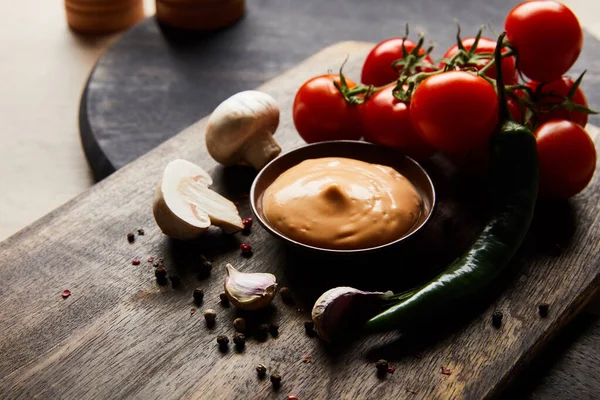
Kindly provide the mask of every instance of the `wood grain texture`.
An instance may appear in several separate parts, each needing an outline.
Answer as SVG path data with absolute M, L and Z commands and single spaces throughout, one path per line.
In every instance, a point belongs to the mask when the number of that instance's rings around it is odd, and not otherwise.
M 488 299 L 452 316 L 456 323 L 446 328 L 432 320 L 435 329 L 414 339 L 394 333 L 362 337 L 335 349 L 305 335 L 302 323 L 309 318 L 308 307 L 320 291 L 334 283 L 395 290 L 412 269 L 427 276 L 457 255 L 472 239 L 486 212 L 486 198 L 464 190 L 474 183 L 461 180 L 440 157 L 425 166 L 433 177 L 440 198 L 434 220 L 412 250 L 369 260 L 318 260 L 289 251 L 256 225 L 250 235 L 223 236 L 217 229 L 200 240 L 184 243 L 170 241 L 154 226 L 150 206 L 154 187 L 168 161 L 183 157 L 211 171 L 217 191 L 233 199 L 239 199 L 241 216 L 249 216 L 248 202 L 239 195 L 247 192 L 255 173 L 243 168 L 222 169 L 209 158 L 202 143 L 206 120 L 201 121 L 109 177 L 81 196 L 0 244 L 0 308 L 0 398 L 227 398 L 284 398 L 290 392 L 302 399 L 404 398 L 409 399 L 473 399 L 498 397 L 521 370 L 584 305 L 599 286 L 598 170 L 590 188 L 565 204 L 540 206 L 532 231 L 503 284 L 491 291 Z M 244 353 L 220 352 L 214 339 L 220 334 L 232 335 L 235 310 L 218 305 L 227 261 L 246 271 L 266 271 L 274 273 L 282 284 L 290 287 L 299 301 L 296 306 L 283 305 L 278 296 L 272 308 L 254 319 L 277 321 L 281 327 L 280 337 L 261 343 L 251 338 Z M 350 57 L 345 72 L 355 78 L 370 44 L 346 41 L 321 52 L 261 87 L 281 102 L 281 125 L 276 137 L 286 151 L 301 144 L 290 117 L 292 99 L 299 85 L 314 74 L 337 68 L 348 53 Z M 169 272 L 183 277 L 180 289 L 155 284 L 152 265 L 144 260 L 149 256 L 164 257 Z M 273 391 L 268 380 L 259 381 L 253 368 L 260 363 L 284 376 L 281 390 Z M 373 361 L 385 355 L 397 369 L 384 380 L 376 376 Z M 202 253 L 215 261 L 211 278 L 199 281 L 195 277 Z M 192 289 L 198 286 L 205 288 L 205 304 L 192 316 Z M 200 313 L 205 308 L 217 309 L 217 326 L 211 330 L 204 325 Z M 498 308 L 505 314 L 502 328 L 492 328 L 489 315 Z M 240 257 L 239 242 L 252 242 L 255 251 L 251 258 Z M 551 303 L 549 318 L 538 318 L 537 306 L 541 301 Z M 146 232 L 130 245 L 124 235 L 141 227 Z M 71 297 L 63 300 L 59 294 L 65 287 L 73 291 Z M 599 143 L 599 129 L 591 128 L 595 141 Z M 133 257 L 141 257 L 142 265 L 130 264 Z M 302 363 L 304 356 L 311 356 L 312 363 Z M 441 374 L 441 367 L 451 370 L 450 375 Z M 564 251 L 555 253 L 557 242 Z
M 405 23 L 409 23 L 413 40 L 420 31 L 435 44 L 434 58 L 441 58 L 447 48 L 455 43 L 456 27 L 454 18 L 461 22 L 463 36 L 474 36 L 481 25 L 489 22 L 499 32 L 508 12 L 520 0 L 423 0 L 415 1 L 377 0 L 377 6 L 362 0 L 255 0 L 247 2 L 247 14 L 234 25 L 224 30 L 206 35 L 180 35 L 170 30 L 161 29 L 154 18 L 148 19 L 124 34 L 99 60 L 91 75 L 81 102 L 80 129 L 86 155 L 97 179 L 102 179 L 115 170 L 137 158 L 211 112 L 221 101 L 239 91 L 254 88 L 330 44 L 346 40 L 378 42 L 390 37 L 403 36 Z M 584 50 L 570 73 L 575 76 L 587 69 L 587 74 L 582 86 L 592 107 L 600 106 L 600 41 L 586 33 Z M 590 123 L 600 124 L 600 117 L 592 116 Z M 484 35 L 493 36 L 488 30 Z

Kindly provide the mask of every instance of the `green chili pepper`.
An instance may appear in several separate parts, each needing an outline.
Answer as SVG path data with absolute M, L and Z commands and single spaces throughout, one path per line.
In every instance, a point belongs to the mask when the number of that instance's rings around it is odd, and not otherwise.
M 505 33 L 498 38 L 495 54 L 496 77 L 500 114 L 499 125 L 490 140 L 491 161 L 490 178 L 491 190 L 497 204 L 493 215 L 471 247 L 442 273 L 418 289 L 409 297 L 401 300 L 367 322 L 366 329 L 376 331 L 403 328 L 416 315 L 421 315 L 430 312 L 452 300 L 465 299 L 486 289 L 499 275 L 509 262 L 520 246 L 530 226 L 537 198 L 538 182 L 538 163 L 535 137 L 529 129 L 513 121 L 510 116 L 507 106 L 501 68 L 501 53 Z

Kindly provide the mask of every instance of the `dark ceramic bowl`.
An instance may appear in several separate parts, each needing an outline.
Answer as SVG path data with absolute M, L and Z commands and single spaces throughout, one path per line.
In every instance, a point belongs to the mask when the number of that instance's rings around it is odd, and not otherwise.
M 414 160 L 394 150 L 381 146 L 361 141 L 328 141 L 306 145 L 283 154 L 273 160 L 260 171 L 253 182 L 250 193 L 250 199 L 252 210 L 257 220 L 268 232 L 291 245 L 309 250 L 330 254 L 339 253 L 350 254 L 365 253 L 392 247 L 417 234 L 425 225 L 431 217 L 436 200 L 434 186 L 427 172 Z M 374 247 L 355 249 L 334 249 L 322 248 L 305 244 L 292 239 L 279 232 L 270 222 L 264 213 L 263 206 L 263 195 L 265 191 L 283 172 L 305 160 L 323 157 L 342 157 L 389 166 L 403 175 L 415 186 L 423 201 L 423 211 L 415 225 L 403 236 L 391 242 Z

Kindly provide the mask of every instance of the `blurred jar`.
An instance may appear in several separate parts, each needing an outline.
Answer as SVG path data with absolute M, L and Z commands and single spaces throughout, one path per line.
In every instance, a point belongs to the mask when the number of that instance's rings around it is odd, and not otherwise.
M 105 34 L 123 30 L 135 24 L 144 18 L 143 0 L 65 0 L 65 5 L 68 25 L 73 30 L 81 33 L 92 34 Z
M 231 25 L 243 16 L 245 12 L 245 0 L 156 0 L 156 17 L 160 23 L 175 28 L 190 30 L 213 30 L 225 27 Z

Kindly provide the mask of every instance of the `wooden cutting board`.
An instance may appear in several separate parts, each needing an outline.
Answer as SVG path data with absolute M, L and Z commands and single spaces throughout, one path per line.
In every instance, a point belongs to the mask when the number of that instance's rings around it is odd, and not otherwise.
M 485 196 L 476 197 L 472 181 L 458 178 L 450 165 L 440 158 L 424 165 L 432 175 L 440 198 L 433 222 L 407 258 L 401 253 L 371 260 L 324 262 L 289 251 L 256 224 L 250 235 L 224 236 L 217 230 L 199 240 L 181 244 L 167 239 L 154 224 L 150 206 L 154 187 L 168 161 L 185 157 L 212 172 L 216 190 L 239 202 L 241 216 L 250 216 L 247 193 L 255 173 L 243 168 L 225 169 L 215 164 L 204 150 L 204 119 L 93 187 L 89 191 L 0 244 L 0 354 L 0 398 L 228 398 L 283 398 L 292 393 L 302 399 L 474 399 L 498 396 L 541 347 L 582 308 L 598 288 L 599 270 L 598 170 L 591 186 L 566 204 L 540 206 L 535 224 L 505 283 L 484 302 L 448 327 L 431 322 L 436 329 L 417 341 L 394 333 L 361 337 L 334 349 L 305 334 L 303 325 L 315 296 L 331 284 L 356 284 L 384 290 L 394 288 L 415 269 L 427 274 L 462 252 L 479 228 L 486 209 Z M 279 322 L 280 336 L 260 342 L 250 337 L 244 352 L 220 352 L 215 339 L 220 334 L 232 335 L 235 311 L 218 304 L 227 261 L 246 271 L 270 271 L 293 292 L 298 302 L 292 307 L 277 297 L 272 308 L 252 319 Z M 259 88 L 278 99 L 282 111 L 280 128 L 275 137 L 286 151 L 303 143 L 294 131 L 290 108 L 297 88 L 309 77 L 339 68 L 346 55 L 350 56 L 345 72 L 355 78 L 371 44 L 359 42 L 343 42 L 326 49 Z M 180 288 L 157 285 L 149 257 L 162 257 L 169 272 L 182 277 Z M 254 367 L 260 363 L 283 376 L 281 389 L 274 391 L 268 380 L 258 380 Z M 383 379 L 377 377 L 373 361 L 384 356 L 397 370 Z M 197 280 L 201 253 L 214 261 L 210 278 Z M 205 289 L 205 303 L 193 314 L 192 290 L 197 286 Z M 201 315 L 206 307 L 217 310 L 217 325 L 207 329 Z M 494 310 L 503 310 L 504 322 L 500 329 L 492 328 L 489 317 Z M 238 248 L 240 242 L 250 242 L 255 250 L 251 258 L 241 257 Z M 537 304 L 550 303 L 549 317 L 537 316 Z M 125 235 L 140 228 L 146 232 L 130 244 Z M 595 142 L 599 143 L 599 130 L 591 126 Z M 60 298 L 64 288 L 72 291 L 70 298 Z M 140 257 L 141 265 L 131 265 L 134 257 Z

